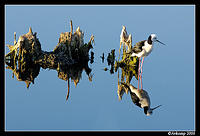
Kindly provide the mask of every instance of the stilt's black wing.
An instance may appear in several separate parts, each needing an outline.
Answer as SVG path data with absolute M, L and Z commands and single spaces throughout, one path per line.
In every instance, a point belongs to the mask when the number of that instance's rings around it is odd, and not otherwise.
M 132 50 L 134 53 L 138 53 L 142 51 L 142 47 L 143 47 L 146 40 L 142 40 L 144 41 L 141 41 L 135 44 L 135 45 Z
M 134 104 L 140 107 L 141 107 L 141 104 L 139 102 L 139 98 L 135 95 L 137 94 L 133 93 L 130 91 L 131 98 Z

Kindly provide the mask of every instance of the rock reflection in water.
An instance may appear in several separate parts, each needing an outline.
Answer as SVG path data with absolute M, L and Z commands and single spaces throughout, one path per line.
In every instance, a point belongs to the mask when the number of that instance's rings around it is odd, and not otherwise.
M 146 90 L 140 89 L 135 88 L 131 83 L 133 76 L 138 80 L 138 72 L 139 62 L 139 58 L 135 56 L 133 57 L 131 56 L 132 42 L 132 37 L 130 33 L 129 37 L 126 31 L 126 29 L 123 25 L 123 27 L 120 38 L 120 44 L 118 61 L 115 62 L 115 72 L 119 71 L 118 72 L 118 88 L 117 92 L 119 100 L 122 100 L 122 97 L 124 93 L 128 94 L 129 91 L 133 103 L 141 108 L 145 109 L 144 110 L 144 113 L 148 116 L 152 114 L 154 109 L 155 109 L 161 106 L 161 105 L 158 106 L 154 108 L 150 108 L 151 103 L 150 102 L 150 98 Z M 122 58 L 120 61 L 120 54 L 121 46 L 123 43 L 123 51 Z M 121 73 L 120 72 L 121 69 Z M 121 74 L 121 78 L 120 77 Z
M 13 70 L 13 79 L 15 74 L 18 81 L 24 81 L 29 89 L 30 84 L 33 83 L 34 85 L 34 80 L 39 74 L 41 66 L 44 69 L 48 68 L 53 70 L 57 70 L 59 78 L 63 80 L 68 81 L 68 91 L 66 99 L 68 99 L 69 95 L 69 87 L 70 89 L 69 81 L 70 79 L 74 81 L 75 86 L 78 84 L 81 78 L 82 72 L 84 69 L 88 77 L 89 81 L 93 81 L 92 80 L 91 70 L 88 65 L 89 59 L 92 64 L 94 59 L 94 54 L 95 53 L 91 52 L 91 57 L 89 57 L 89 51 L 93 48 L 94 40 L 94 36 L 92 35 L 89 42 L 84 44 L 84 33 L 80 29 L 80 27 L 77 28 L 75 32 L 73 32 L 72 21 L 70 21 L 71 27 L 71 32 L 65 32 L 60 34 L 59 42 L 58 43 L 54 50 L 50 52 L 42 51 L 40 42 L 36 35 L 38 33 L 33 33 L 31 28 L 29 28 L 29 32 L 19 37 L 18 42 L 16 42 L 16 33 L 14 33 L 14 45 L 7 45 L 10 51 L 9 53 L 5 55 L 5 62 L 7 66 L 6 68 Z
M 102 58 L 102 63 L 104 63 L 104 52 L 101 57 L 100 55 L 101 60 Z
M 124 87 L 125 86 L 121 84 L 121 82 L 128 83 L 130 83 L 134 75 L 137 80 L 138 75 L 137 77 L 138 72 L 137 74 L 138 64 L 138 60 L 135 56 L 134 58 L 127 58 L 119 62 L 116 62 L 115 65 L 115 71 L 119 70 L 118 71 L 118 92 L 117 90 L 119 100 L 121 100 L 124 93 L 124 91 L 127 95 L 128 93 L 128 89 Z M 120 71 L 121 69 L 121 73 L 120 75 Z M 121 79 L 120 77 L 121 74 Z
M 109 52 L 107 58 L 107 63 L 109 67 L 110 65 L 110 74 L 114 74 L 114 70 L 115 56 L 115 49 L 111 50 L 110 54 Z M 102 58 L 102 63 L 104 63 L 104 52 L 101 57 L 100 55 L 101 60 Z M 109 70 L 106 66 L 103 70 L 105 71 Z

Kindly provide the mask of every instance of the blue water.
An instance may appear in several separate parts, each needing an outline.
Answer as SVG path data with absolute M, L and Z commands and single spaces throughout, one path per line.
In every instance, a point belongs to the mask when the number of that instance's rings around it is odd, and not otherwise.
M 78 6 L 71 5 L 59 6 L 47 6 L 7 5 L 5 8 L 5 44 L 13 44 L 13 33 L 16 32 L 18 37 L 28 32 L 29 27 L 32 27 L 33 32 L 37 32 L 37 35 L 44 51 L 52 51 L 57 44 L 59 36 L 61 32 L 70 31 L 70 20 L 73 20 L 74 31 L 79 25 L 84 34 L 84 41 L 88 42 L 92 33 L 95 37 L 95 45 L 93 51 L 95 54 L 94 63 L 88 65 L 92 68 L 93 80 L 94 81 L 90 82 L 85 72 L 82 73 L 82 78 L 76 87 L 70 81 L 70 96 L 67 102 L 65 98 L 67 93 L 67 82 L 58 78 L 56 71 L 40 69 L 40 73 L 28 90 L 25 83 L 12 78 L 12 71 L 5 69 L 5 127 L 7 131 L 20 130 L 62 130 L 66 131 L 71 130 L 129 130 L 133 131 L 186 130 L 195 130 L 195 101 L 194 78 L 194 43 L 195 39 L 194 30 L 194 6 L 190 5 L 162 6 L 158 5 L 154 6 L 127 5 L 111 6 L 102 5 Z M 106 57 L 112 49 L 116 49 L 116 57 L 118 57 L 119 41 L 122 25 L 125 25 L 129 34 L 132 34 L 133 43 L 146 39 L 151 33 L 156 33 L 160 41 L 164 42 L 166 46 L 160 44 L 156 44 L 151 54 L 144 60 L 143 71 L 143 88 L 148 91 L 151 98 L 151 103 L 153 107 L 157 105 L 162 104 L 160 108 L 155 110 L 152 116 L 145 116 L 143 110 L 133 104 L 129 95 L 125 94 L 120 102 L 118 99 L 117 92 L 117 73 L 111 74 L 102 70 L 103 68 L 108 67 L 106 60 L 103 64 L 100 57 L 104 51 Z M 134 77 L 131 82 L 133 85 L 137 86 L 137 81 Z M 7 47 L 5 47 L 5 53 L 9 52 Z

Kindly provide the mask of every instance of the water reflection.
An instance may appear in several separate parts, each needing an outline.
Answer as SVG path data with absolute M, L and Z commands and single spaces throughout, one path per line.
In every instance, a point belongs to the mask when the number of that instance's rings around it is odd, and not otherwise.
M 148 91 L 146 91 L 142 89 L 138 89 L 131 84 L 131 81 L 134 75 L 137 80 L 138 78 L 137 74 L 138 65 L 139 65 L 137 57 L 131 57 L 126 55 L 127 50 L 125 50 L 123 54 L 123 58 L 120 62 L 116 61 L 115 66 L 115 72 L 118 72 L 118 87 L 117 92 L 119 100 L 122 100 L 122 96 L 123 96 L 125 92 L 127 95 L 129 91 L 129 93 L 133 103 L 139 107 L 144 109 L 144 113 L 148 116 L 152 114 L 154 109 L 155 109 L 161 106 L 161 105 L 158 106 L 154 108 L 149 107 L 151 106 L 150 98 L 147 92 Z
M 115 55 L 115 49 L 113 49 L 113 51 L 112 49 L 110 53 L 108 53 L 107 60 L 108 66 L 110 66 L 110 73 L 113 74 L 114 74 L 114 69 Z
M 36 37 L 36 33 L 33 34 L 31 28 L 30 28 L 28 33 L 24 35 L 19 37 L 18 42 L 16 42 L 16 33 L 14 33 L 14 45 L 6 45 L 8 46 L 10 51 L 9 53 L 5 55 L 5 61 L 7 65 L 6 69 L 11 69 L 13 72 L 13 76 L 12 76 L 14 79 L 14 75 L 15 75 L 18 81 L 24 81 L 26 84 L 28 89 L 29 87 L 29 86 L 32 82 L 34 85 L 34 79 L 38 76 L 40 69 L 40 65 L 36 63 L 32 63 L 36 60 L 34 59 L 40 55 L 41 47 L 39 40 Z
M 154 107 L 156 108 L 152 108 L 150 107 L 151 105 L 150 98 L 147 92 L 148 91 L 142 90 L 144 89 L 139 89 L 139 90 L 135 87 L 129 83 L 121 83 L 123 86 L 124 87 L 128 89 L 130 93 L 131 98 L 133 103 L 139 107 L 144 109 L 144 113 L 148 116 L 152 114 L 155 109 L 161 106 L 161 105 Z
M 9 53 L 5 55 L 5 62 L 7 66 L 6 68 L 13 71 L 13 79 L 15 74 L 18 81 L 24 81 L 29 89 L 30 84 L 33 83 L 34 85 L 34 80 L 39 74 L 41 66 L 44 69 L 49 68 L 47 69 L 57 70 L 59 78 L 68 82 L 68 90 L 66 98 L 67 100 L 69 96 L 70 86 L 69 81 L 70 79 L 74 81 L 75 87 L 79 83 L 83 70 L 85 71 L 88 77 L 89 81 L 92 81 L 92 75 L 91 73 L 92 69 L 88 65 L 89 59 L 91 64 L 94 62 L 94 51 L 89 54 L 89 50 L 93 48 L 94 40 L 94 36 L 92 35 L 89 42 L 84 44 L 84 33 L 80 29 L 80 27 L 77 28 L 75 32 L 73 32 L 72 21 L 71 22 L 71 32 L 65 32 L 60 34 L 59 42 L 52 52 L 48 52 L 41 50 L 41 45 L 37 37 L 37 33 L 33 33 L 31 28 L 29 28 L 29 32 L 19 37 L 18 42 L 16 42 L 16 33 L 14 33 L 14 45 L 7 45 L 10 51 Z
M 90 63 L 92 64 L 94 61 L 94 53 L 95 52 L 91 51 L 90 58 Z
M 101 60 L 102 58 L 102 63 L 104 63 L 104 52 L 101 57 L 100 55 Z
M 19 37 L 18 41 L 16 43 L 16 33 L 14 33 L 14 45 L 7 45 L 10 51 L 9 53 L 5 55 L 5 61 L 7 65 L 7 68 L 13 70 L 13 78 L 15 74 L 18 81 L 24 81 L 29 89 L 30 84 L 33 83 L 34 85 L 34 80 L 39 74 L 40 68 L 56 70 L 58 73 L 58 78 L 67 81 L 68 87 L 66 98 L 68 101 L 70 90 L 70 79 L 73 81 L 75 86 L 79 83 L 82 75 L 82 72 L 85 71 L 88 77 L 88 81 L 92 81 L 92 75 L 91 73 L 92 69 L 88 65 L 89 60 L 91 64 L 94 62 L 94 52 L 88 52 L 93 48 L 94 40 L 94 36 L 92 35 L 88 43 L 84 43 L 84 35 L 79 26 L 74 33 L 71 20 L 71 32 L 65 32 L 60 34 L 59 41 L 57 45 L 52 52 L 48 52 L 41 50 L 41 45 L 37 37 L 37 33 L 33 33 L 31 28 L 29 28 L 29 32 Z M 115 49 L 112 49 L 108 54 L 106 59 L 107 61 L 107 65 L 110 66 L 110 69 L 104 67 L 104 71 L 110 70 L 110 74 L 114 74 L 114 72 L 118 72 L 118 87 L 117 92 L 119 100 L 121 100 L 124 93 L 128 94 L 130 92 L 133 103 L 142 108 L 144 108 L 145 115 L 150 115 L 155 108 L 151 109 L 150 106 L 150 99 L 147 92 L 141 89 L 137 90 L 131 83 L 133 76 L 138 80 L 138 74 L 139 60 L 137 56 L 131 57 L 130 51 L 132 48 L 132 37 L 131 35 L 123 39 L 126 41 L 123 43 L 120 39 L 120 50 L 122 42 L 123 44 L 123 51 L 122 55 L 121 60 L 116 61 Z M 105 58 L 104 53 L 100 56 L 103 64 Z M 119 58 L 120 60 L 120 53 Z
M 118 87 L 117 92 L 119 100 L 122 100 L 122 95 L 123 97 L 124 93 L 128 94 L 129 91 L 133 103 L 141 108 L 145 109 L 144 110 L 144 113 L 148 116 L 152 114 L 154 109 L 155 109 L 161 106 L 161 105 L 158 106 L 154 108 L 150 108 L 151 103 L 150 102 L 150 98 L 146 90 L 140 89 L 135 88 L 131 83 L 132 78 L 135 77 L 137 81 L 138 79 L 138 72 L 139 62 L 139 58 L 135 56 L 133 57 L 131 56 L 130 51 L 132 48 L 132 37 L 130 33 L 129 37 L 126 31 L 126 27 L 124 25 L 120 36 L 120 44 L 118 61 L 116 61 L 114 66 L 115 68 L 115 72 L 118 72 Z M 121 61 L 120 59 L 120 55 L 121 45 L 123 45 L 123 51 Z

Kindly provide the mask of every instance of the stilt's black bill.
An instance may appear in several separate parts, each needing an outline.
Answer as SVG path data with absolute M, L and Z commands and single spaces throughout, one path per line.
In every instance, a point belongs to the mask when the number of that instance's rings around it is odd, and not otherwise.
M 163 105 L 158 105 L 160 106 L 155 106 L 157 107 L 150 109 L 153 110 L 154 110 L 159 107 Z
M 164 45 L 166 44 L 163 43 L 158 40 L 155 40 L 158 42 Z

